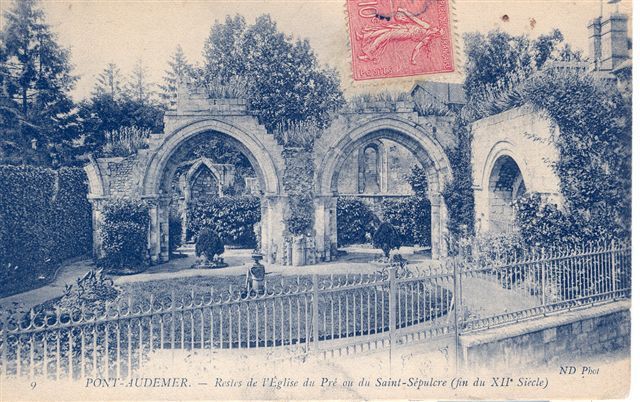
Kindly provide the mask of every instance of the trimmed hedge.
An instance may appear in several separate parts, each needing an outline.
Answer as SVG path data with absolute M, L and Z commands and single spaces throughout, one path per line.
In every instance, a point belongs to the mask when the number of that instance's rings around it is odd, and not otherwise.
M 208 228 L 219 234 L 224 244 L 228 245 L 252 248 L 256 247 L 256 239 L 253 226 L 261 220 L 260 198 L 252 196 L 239 196 L 237 197 L 228 197 L 214 198 L 209 201 L 196 204 L 189 212 L 188 227 L 188 236 L 192 237 L 203 229 Z
M 150 219 L 148 205 L 142 201 L 123 199 L 118 199 L 107 202 L 103 209 L 103 220 L 100 230 L 102 244 L 103 256 L 97 261 L 100 267 L 107 268 L 108 272 L 118 274 L 136 272 L 147 263 L 148 236 Z
M 88 254 L 92 247 L 92 229 L 91 206 L 87 199 L 88 188 L 86 174 L 82 169 L 72 168 L 63 168 L 57 171 L 45 168 L 30 166 L 0 166 L 0 238 L 0 295 L 9 295 L 43 285 L 52 278 L 59 263 L 66 259 Z
M 368 205 L 360 199 L 347 197 L 339 197 L 337 200 L 337 217 L 338 245 L 340 247 L 353 244 L 361 244 L 370 243 L 373 235 L 381 222 Z

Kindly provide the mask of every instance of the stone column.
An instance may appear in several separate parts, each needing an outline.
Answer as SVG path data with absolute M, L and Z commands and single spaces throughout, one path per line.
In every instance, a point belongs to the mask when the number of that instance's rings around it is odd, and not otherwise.
M 169 261 L 169 210 L 170 198 L 166 196 L 161 196 L 156 195 L 143 197 L 149 206 L 150 223 L 149 228 L 149 254 L 152 264 L 156 264 Z
M 148 202 L 149 208 L 149 213 L 150 219 L 149 223 L 148 244 L 149 256 L 152 264 L 156 264 L 160 262 L 160 241 L 161 237 L 160 232 L 160 227 L 158 215 L 158 201 L 157 197 L 151 197 L 144 200 Z
M 266 257 L 266 261 L 271 264 L 280 263 L 283 251 L 284 217 L 286 202 L 286 197 L 273 195 L 267 195 L 262 198 L 261 203 L 261 210 L 262 214 L 261 219 L 261 250 Z
M 483 189 L 478 186 L 474 186 L 474 197 L 476 234 L 486 233 L 489 229 L 490 225 L 489 221 L 490 199 L 490 191 L 487 189 Z
M 330 261 L 335 258 L 337 251 L 337 227 L 336 223 L 337 201 L 337 197 L 332 195 L 322 195 L 316 197 L 314 201 L 315 207 L 315 230 L 316 248 L 318 252 L 320 261 Z
M 165 196 L 158 199 L 158 219 L 160 235 L 160 262 L 165 262 L 169 261 L 170 257 L 169 236 L 169 230 L 170 198 Z
M 104 202 L 109 198 L 101 196 L 93 196 L 89 195 L 88 198 L 92 206 L 92 227 L 93 249 L 93 256 L 96 258 L 100 258 L 103 254 L 101 238 L 100 233 L 100 228 L 102 224 L 103 218 L 102 209 L 103 211 Z
M 432 259 L 439 259 L 448 255 L 447 245 L 445 240 L 447 228 L 446 230 L 447 215 L 446 206 L 440 194 L 436 194 L 431 197 L 431 237 Z

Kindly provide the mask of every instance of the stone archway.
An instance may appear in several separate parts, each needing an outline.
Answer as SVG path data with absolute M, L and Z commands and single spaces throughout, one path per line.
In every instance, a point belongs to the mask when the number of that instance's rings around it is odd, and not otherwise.
M 323 167 L 317 174 L 316 189 L 320 190 L 316 203 L 316 242 L 324 244 L 326 249 L 330 248 L 332 257 L 337 249 L 337 236 L 336 203 L 338 192 L 338 180 L 341 169 L 350 154 L 355 150 L 382 139 L 389 139 L 405 147 L 415 156 L 426 172 L 431 206 L 431 217 L 432 255 L 434 259 L 448 255 L 445 238 L 447 213 L 442 194 L 446 183 L 451 180 L 451 167 L 442 146 L 431 134 L 419 129 L 413 123 L 397 118 L 380 118 L 368 122 L 355 128 L 338 139 L 331 145 L 318 165 Z
M 488 177 L 489 202 L 487 219 L 489 226 L 489 230 L 495 233 L 507 233 L 513 231 L 514 222 L 515 216 L 513 203 L 526 192 L 526 185 L 521 171 L 517 163 L 511 156 L 505 155 L 501 155 L 495 161 Z
M 199 136 L 214 135 L 222 136 L 240 150 L 247 158 L 255 171 L 261 195 L 261 210 L 262 214 L 260 244 L 262 250 L 268 250 L 272 243 L 279 244 L 282 236 L 282 216 L 284 208 L 282 204 L 280 176 L 277 162 L 256 135 L 225 122 L 212 119 L 206 119 L 185 125 L 168 134 L 146 165 L 142 182 L 142 198 L 149 201 L 151 218 L 149 241 L 152 262 L 163 262 L 169 259 L 168 239 L 170 188 L 172 178 L 180 160 L 180 154 L 186 154 L 188 148 L 187 144 Z
M 481 232 L 502 233 L 513 231 L 513 221 L 514 217 L 513 202 L 529 190 L 531 173 L 525 160 L 516 150 L 513 144 L 507 141 L 498 141 L 490 150 L 479 172 L 481 175 L 480 188 L 475 191 L 482 196 L 476 196 L 477 231 Z

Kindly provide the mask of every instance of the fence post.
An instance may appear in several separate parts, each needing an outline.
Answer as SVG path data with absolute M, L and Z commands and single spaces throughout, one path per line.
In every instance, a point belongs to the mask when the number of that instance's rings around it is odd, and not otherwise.
M 612 272 L 611 276 L 612 280 L 612 290 L 613 294 L 612 295 L 614 300 L 616 299 L 617 285 L 616 261 L 615 246 L 615 242 L 616 241 L 612 240 L 611 245 L 611 254 L 612 262 L 611 266 Z
M 313 351 L 318 354 L 319 351 L 319 288 L 318 274 L 313 274 L 312 279 L 312 319 L 313 341 Z
M 171 295 L 171 303 L 170 307 L 171 315 L 171 327 L 170 325 L 171 334 L 170 338 L 171 344 L 171 361 L 173 365 L 175 358 L 175 346 L 176 314 L 175 309 L 176 311 L 176 295 L 175 290 L 172 290 Z M 222 345 L 222 339 L 221 342 Z
M 390 266 L 388 272 L 389 270 L 389 327 L 390 349 L 392 349 L 395 344 L 396 338 L 396 333 L 397 313 L 396 309 L 397 303 L 397 291 L 396 272 L 397 268 L 394 266 Z
M 539 265 L 541 273 L 542 287 L 542 301 L 543 313 L 546 317 L 546 290 L 545 267 L 544 263 L 543 263 Z M 542 248 L 542 260 L 544 261 L 547 256 L 547 254 L 544 248 Z M 553 258 L 549 253 L 549 259 Z
M 459 304 L 461 307 L 461 285 L 459 275 L 459 268 L 458 259 L 454 256 L 453 263 L 453 294 L 452 296 L 453 300 L 453 304 L 454 312 L 453 310 L 454 322 L 454 354 L 455 372 L 457 372 L 460 360 L 460 340 L 459 321 L 458 312 Z

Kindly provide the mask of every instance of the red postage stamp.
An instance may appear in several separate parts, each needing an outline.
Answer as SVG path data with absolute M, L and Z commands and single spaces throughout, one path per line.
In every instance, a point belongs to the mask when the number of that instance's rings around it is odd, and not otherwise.
M 348 18 L 352 58 L 353 76 L 355 80 L 362 80 L 410 76 L 454 71 L 453 48 L 450 20 L 449 0 L 347 0 Z

